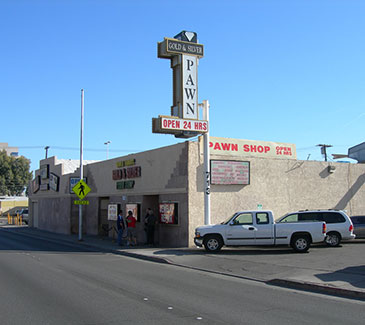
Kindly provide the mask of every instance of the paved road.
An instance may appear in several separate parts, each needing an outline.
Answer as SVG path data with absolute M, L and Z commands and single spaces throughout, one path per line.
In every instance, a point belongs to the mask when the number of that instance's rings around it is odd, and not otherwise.
M 52 240 L 38 239 L 0 229 L 0 312 L 2 316 L 1 324 L 169 324 L 173 323 L 182 324 L 202 323 L 219 324 L 359 324 L 363 322 L 365 302 L 361 302 L 269 286 L 263 283 L 198 271 L 166 264 L 159 264 L 109 253 L 103 253 L 75 243 L 63 243 Z

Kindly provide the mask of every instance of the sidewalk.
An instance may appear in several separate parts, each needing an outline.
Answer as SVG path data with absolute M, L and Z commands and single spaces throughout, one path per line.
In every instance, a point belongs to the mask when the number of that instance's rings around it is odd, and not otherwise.
M 125 256 L 163 263 L 214 273 L 262 282 L 272 285 L 281 286 L 361 300 L 365 300 L 365 268 L 364 253 L 365 241 L 348 244 L 344 244 L 338 248 L 317 247 L 313 246 L 308 254 L 295 254 L 290 248 L 256 247 L 232 248 L 224 248 L 219 254 L 208 254 L 201 248 L 167 248 L 142 246 L 132 247 L 120 247 L 110 238 L 86 235 L 81 242 L 76 235 L 63 235 L 26 227 L 17 227 L 16 231 L 23 235 L 42 238 L 52 241 L 60 241 L 72 245 L 79 244 L 90 249 L 120 254 Z M 352 256 L 352 251 L 357 260 Z M 360 255 L 355 252 L 360 251 Z

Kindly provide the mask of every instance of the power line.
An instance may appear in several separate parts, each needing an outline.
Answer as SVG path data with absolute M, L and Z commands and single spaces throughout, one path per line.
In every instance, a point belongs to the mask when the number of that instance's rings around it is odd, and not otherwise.
M 75 147 L 69 147 L 51 146 L 46 146 L 50 149 L 65 150 L 79 151 L 80 149 L 81 148 Z M 134 149 L 109 149 L 109 152 L 137 152 L 142 150 Z M 44 151 L 45 146 L 15 146 L 19 149 L 43 149 Z M 85 148 L 82 150 L 88 151 L 101 152 L 105 152 L 105 149 L 89 148 Z

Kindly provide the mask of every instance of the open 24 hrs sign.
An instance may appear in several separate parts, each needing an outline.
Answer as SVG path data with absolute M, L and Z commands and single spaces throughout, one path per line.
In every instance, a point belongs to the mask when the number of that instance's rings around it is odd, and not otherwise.
M 179 118 L 169 117 L 168 117 L 160 116 L 160 128 L 161 130 L 172 131 L 192 131 L 201 133 L 205 133 L 208 132 L 208 122 L 203 120 L 180 119 Z

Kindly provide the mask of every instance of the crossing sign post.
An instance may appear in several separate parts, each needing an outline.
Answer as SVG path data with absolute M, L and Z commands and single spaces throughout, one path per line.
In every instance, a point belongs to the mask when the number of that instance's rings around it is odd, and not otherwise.
M 82 179 L 72 188 L 74 192 L 79 198 L 82 201 L 91 190 L 91 189 Z M 81 203 L 76 203 L 79 204 Z M 80 202 L 79 200 L 78 202 Z

